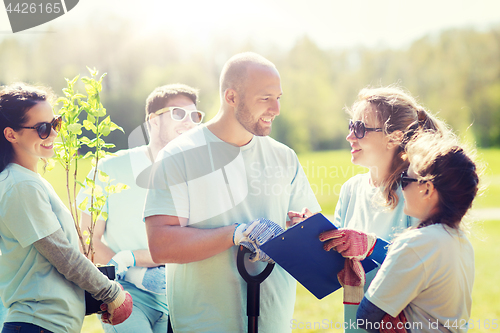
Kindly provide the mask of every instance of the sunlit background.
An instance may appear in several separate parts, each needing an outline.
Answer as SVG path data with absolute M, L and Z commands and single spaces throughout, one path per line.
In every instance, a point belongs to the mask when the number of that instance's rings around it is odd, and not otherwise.
M 274 0 L 236 1 L 217 0 L 211 1 L 153 1 L 81 0 L 74 9 L 53 21 L 13 35 L 5 11 L 0 9 L 0 84 L 23 81 L 51 86 L 60 95 L 66 78 L 87 74 L 86 65 L 108 73 L 104 83 L 103 102 L 114 120 L 126 129 L 125 135 L 116 133 L 109 139 L 122 148 L 126 148 L 126 135 L 142 121 L 145 98 L 156 86 L 174 82 L 183 82 L 201 89 L 199 108 L 206 111 L 209 119 L 219 110 L 218 78 L 223 62 L 239 51 L 256 51 L 275 62 L 282 76 L 283 91 L 282 114 L 276 121 L 272 135 L 300 152 L 346 147 L 346 115 L 342 108 L 352 104 L 358 91 L 365 86 L 387 85 L 396 83 L 406 88 L 434 113 L 449 122 L 459 134 L 484 147 L 500 146 L 500 130 L 490 127 L 491 123 L 500 123 L 500 0 L 466 1 L 426 1 L 367 0 L 345 1 L 321 0 L 297 1 Z

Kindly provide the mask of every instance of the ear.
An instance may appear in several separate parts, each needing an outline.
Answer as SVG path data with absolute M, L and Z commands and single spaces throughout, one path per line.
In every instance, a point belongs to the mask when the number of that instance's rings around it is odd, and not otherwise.
M 4 130 L 4 135 L 8 142 L 9 141 L 11 143 L 16 143 L 17 141 L 17 132 L 12 129 L 13 128 L 7 127 Z
M 437 196 L 437 192 L 438 193 L 434 186 L 432 182 L 428 181 L 422 185 L 425 185 L 425 191 L 424 198 L 429 198 L 429 199 L 434 197 Z
M 402 131 L 398 130 L 396 130 L 388 135 L 389 141 L 388 139 L 387 147 L 389 150 L 398 147 L 401 143 L 404 135 Z
M 228 88 L 224 93 L 224 99 L 226 103 L 233 107 L 236 106 L 237 102 L 238 95 L 236 91 L 237 90 L 231 89 L 233 88 Z

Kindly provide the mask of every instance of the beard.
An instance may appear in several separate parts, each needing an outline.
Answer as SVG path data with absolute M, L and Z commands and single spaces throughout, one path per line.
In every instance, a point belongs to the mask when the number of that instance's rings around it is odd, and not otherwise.
M 259 124 L 259 118 L 255 119 L 246 105 L 242 100 L 235 108 L 235 116 L 238 121 L 246 130 L 254 135 L 259 136 L 266 136 L 270 134 L 271 130 L 271 126 L 267 127 L 264 127 Z

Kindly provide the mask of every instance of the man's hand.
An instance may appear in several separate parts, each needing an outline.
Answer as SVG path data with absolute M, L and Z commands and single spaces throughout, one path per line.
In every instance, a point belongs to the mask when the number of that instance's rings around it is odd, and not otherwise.
M 131 295 L 123 289 L 123 288 L 120 284 L 121 290 L 115 300 L 108 304 L 103 303 L 100 307 L 103 312 L 101 319 L 104 323 L 115 325 L 119 324 L 123 322 L 131 315 L 133 308 L 133 301 Z
M 376 234 L 368 234 L 352 229 L 336 229 L 324 232 L 319 237 L 320 241 L 325 242 L 324 249 L 328 251 L 332 249 L 340 253 L 343 257 L 351 259 L 363 260 L 372 253 L 374 247 L 377 239 Z
M 269 220 L 261 218 L 248 224 L 239 224 L 235 229 L 233 236 L 233 243 L 236 245 L 243 245 L 251 251 L 253 252 L 250 256 L 250 261 L 262 261 L 274 263 L 275 262 L 260 249 L 261 245 L 280 234 L 284 231 L 279 225 Z
M 107 264 L 115 266 L 115 271 L 117 279 L 123 280 L 127 271 L 129 267 L 135 266 L 136 262 L 135 257 L 132 251 L 124 250 L 126 251 L 121 251 L 114 255 L 112 259 Z

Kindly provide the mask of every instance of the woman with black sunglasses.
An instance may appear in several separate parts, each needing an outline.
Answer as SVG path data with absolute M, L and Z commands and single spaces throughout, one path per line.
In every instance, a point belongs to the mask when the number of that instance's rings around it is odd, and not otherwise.
M 339 280 L 344 287 L 344 322 L 345 332 L 364 332 L 356 328 L 356 312 L 363 295 L 376 273 L 377 269 L 365 274 L 360 262 L 369 255 L 375 244 L 377 237 L 390 241 L 396 233 L 401 232 L 416 222 L 403 212 L 404 203 L 401 199 L 400 174 L 409 166 L 404 154 L 404 143 L 418 127 L 438 131 L 447 131 L 443 123 L 430 115 L 407 93 L 396 87 L 383 87 L 371 89 L 367 88 L 360 91 L 358 99 L 348 111 L 351 117 L 349 124 L 349 133 L 346 139 L 351 144 L 351 160 L 353 164 L 368 168 L 368 173 L 356 175 L 342 185 L 333 223 L 340 229 L 325 232 L 320 235 L 320 240 L 325 242 L 325 250 L 336 250 L 346 258 L 345 267 L 339 274 Z M 292 218 L 292 223 L 299 222 L 301 217 Z
M 40 159 L 50 158 L 53 154 L 53 144 L 61 125 L 60 117 L 55 117 L 48 99 L 50 95 L 42 89 L 22 84 L 16 84 L 2 88 L 0 94 L 0 198 L 0 295 L 8 311 L 1 333 L 20 332 L 80 332 L 85 314 L 84 289 L 107 304 L 107 310 L 102 316 L 115 325 L 125 320 L 132 310 L 132 298 L 118 283 L 110 281 L 87 259 L 79 252 L 75 227 L 71 215 L 48 182 L 37 173 L 37 166 Z
M 391 245 L 385 260 L 362 301 L 358 311 L 358 318 L 368 332 L 395 332 L 403 332 L 407 329 L 414 332 L 467 332 L 470 317 L 472 300 L 471 296 L 474 277 L 474 255 L 472 246 L 462 228 L 462 219 L 470 208 L 478 190 L 479 177 L 476 165 L 471 156 L 460 147 L 454 138 L 447 138 L 426 133 L 422 133 L 408 144 L 407 148 L 410 165 L 407 173 L 402 176 L 403 193 L 405 200 L 404 212 L 420 221 L 417 226 L 398 236 Z

